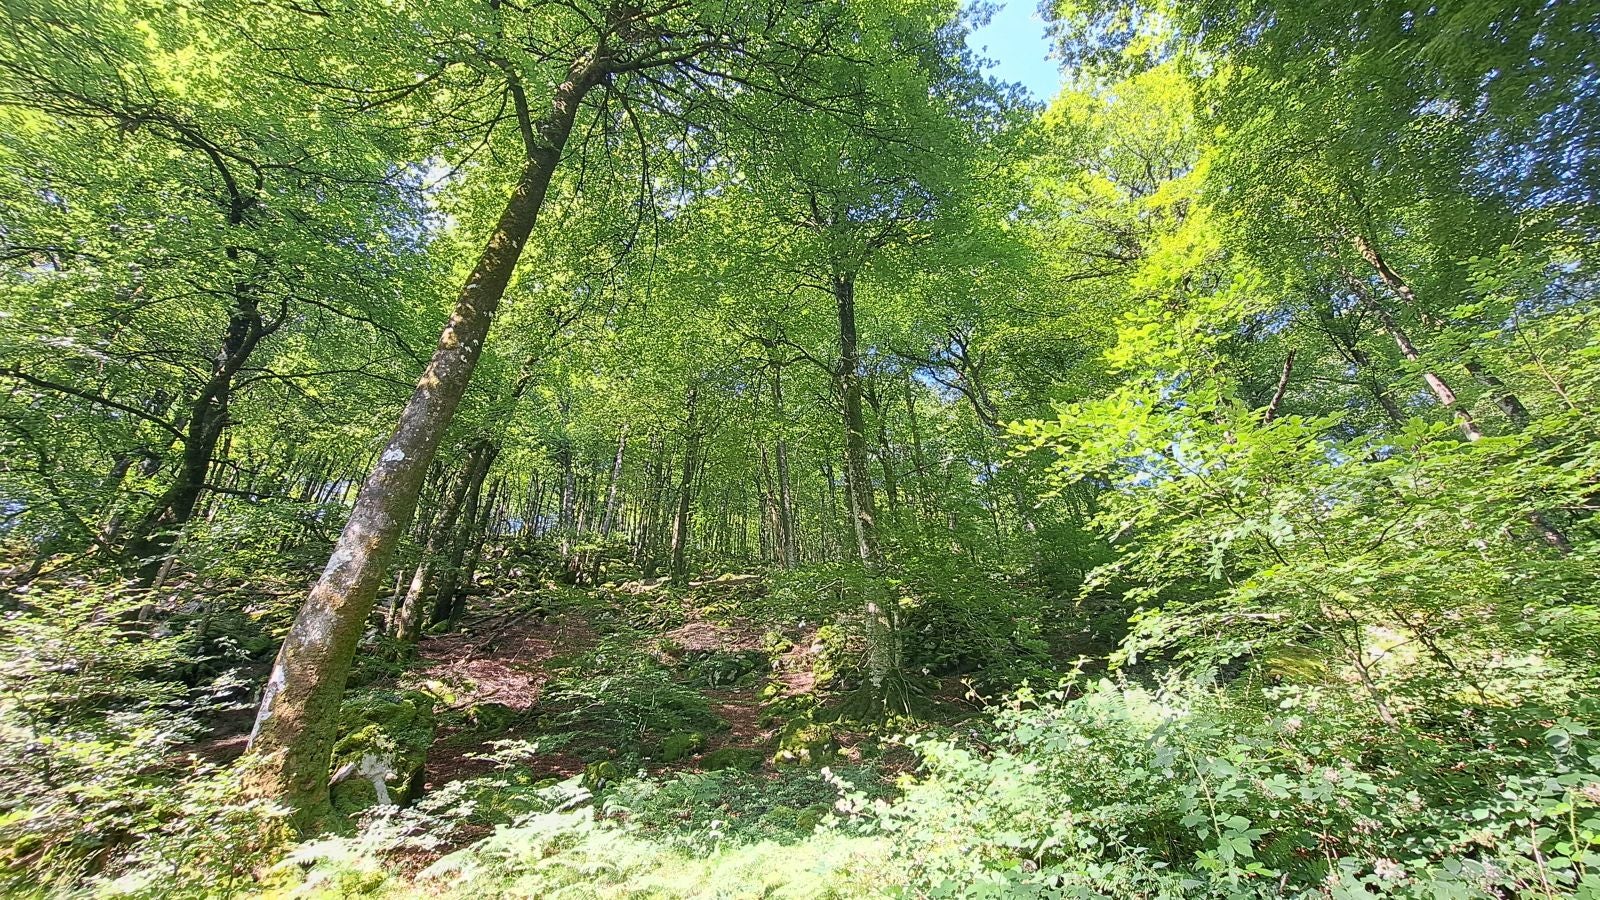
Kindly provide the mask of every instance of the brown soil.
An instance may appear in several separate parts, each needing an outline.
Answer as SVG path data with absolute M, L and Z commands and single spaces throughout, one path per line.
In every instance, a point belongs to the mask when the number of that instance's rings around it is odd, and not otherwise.
M 408 675 L 406 682 L 420 686 L 436 681 L 452 693 L 452 710 L 467 710 L 480 704 L 498 704 L 525 716 L 535 710 L 543 687 L 552 677 L 549 663 L 556 658 L 586 651 L 599 641 L 595 633 L 583 619 L 564 613 L 545 620 L 520 611 L 488 616 L 464 630 L 423 640 L 418 650 L 423 664 Z M 451 781 L 485 775 L 498 768 L 493 761 L 477 758 L 492 751 L 494 741 L 532 739 L 525 726 L 490 735 L 464 734 L 460 728 L 440 730 L 425 767 L 426 789 L 431 790 Z M 568 752 L 542 753 L 529 764 L 560 778 L 582 772 L 583 760 Z

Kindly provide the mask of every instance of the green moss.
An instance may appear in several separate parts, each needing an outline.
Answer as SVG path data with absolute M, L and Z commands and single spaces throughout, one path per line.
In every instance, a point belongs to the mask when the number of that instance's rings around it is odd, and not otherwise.
M 582 779 L 583 786 L 593 791 L 622 779 L 621 772 L 615 763 L 608 760 L 590 764 L 586 767 Z
M 1328 666 L 1323 656 L 1313 650 L 1303 647 L 1285 646 L 1271 649 L 1265 655 L 1264 665 L 1268 674 L 1279 681 L 1290 684 L 1316 684 L 1325 682 L 1328 678 Z
M 523 716 L 522 712 L 503 704 L 487 702 L 472 704 L 466 711 L 469 725 L 473 731 L 490 733 L 507 731 Z
M 706 755 L 701 761 L 701 768 L 708 771 L 727 769 L 734 769 L 746 771 L 753 771 L 761 767 L 766 758 L 761 751 L 743 748 L 725 747 Z
M 347 699 L 340 711 L 339 736 L 333 748 L 332 773 L 343 776 L 330 790 L 334 813 L 346 818 L 378 804 L 381 799 L 370 775 L 363 772 L 378 768 L 387 769 L 388 775 L 383 779 L 390 802 L 403 805 L 411 801 L 420 786 L 420 776 L 435 732 L 434 697 L 417 691 L 387 691 L 357 694 Z
M 836 734 L 832 725 L 814 720 L 809 714 L 791 720 L 783 726 L 779 736 L 778 749 L 774 759 L 780 765 L 804 765 L 829 761 L 837 748 Z
M 833 806 L 827 803 L 818 803 L 807 807 L 799 812 L 795 821 L 796 826 L 799 830 L 807 832 L 814 831 L 826 816 L 832 812 Z
M 671 734 L 661 742 L 660 759 L 665 762 L 676 762 L 703 748 L 705 741 L 704 735 L 699 732 Z

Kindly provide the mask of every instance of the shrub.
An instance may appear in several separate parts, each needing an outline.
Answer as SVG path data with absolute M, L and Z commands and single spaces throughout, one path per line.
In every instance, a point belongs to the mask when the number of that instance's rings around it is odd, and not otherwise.
M 984 897 L 1006 891 L 1124 896 L 1458 896 L 1592 891 L 1600 883 L 1600 745 L 1591 729 L 1600 711 L 1590 705 L 1570 710 L 1461 710 L 1493 721 L 1491 741 L 1379 727 L 1365 709 L 1333 694 L 1295 688 L 1253 695 L 1195 686 L 1153 691 L 1101 683 L 1080 699 L 1023 692 L 998 714 L 989 752 L 948 739 L 916 742 L 928 772 L 898 803 L 881 812 L 877 821 L 896 836 L 896 851 L 911 881 L 934 893 Z M 1450 773 L 1450 760 L 1463 760 L 1466 771 Z
M 228 693 L 208 684 L 192 690 L 179 679 L 194 666 L 192 631 L 170 632 L 148 621 L 159 615 L 142 596 L 85 581 L 60 588 L 34 588 L 20 610 L 7 616 L 0 641 L 0 771 L 7 788 L 0 800 L 0 888 L 9 893 L 64 892 L 93 882 L 112 892 L 203 896 L 240 880 L 277 847 L 276 812 L 264 805 L 237 803 L 232 777 L 179 756 L 178 748 L 202 732 L 200 718 L 211 696 Z

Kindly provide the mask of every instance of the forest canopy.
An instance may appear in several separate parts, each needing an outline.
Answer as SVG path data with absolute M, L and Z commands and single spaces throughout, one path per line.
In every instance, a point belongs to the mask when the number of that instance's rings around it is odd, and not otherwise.
M 1062 87 L 1048 98 L 1001 79 L 971 40 L 998 8 L 944 0 L 7 0 L 0 36 L 0 776 L 0 891 L 12 896 L 529 897 L 1600 897 L 1600 435 L 1587 413 L 1600 402 L 1600 3 L 1505 0 L 1045 0 L 1038 8 Z

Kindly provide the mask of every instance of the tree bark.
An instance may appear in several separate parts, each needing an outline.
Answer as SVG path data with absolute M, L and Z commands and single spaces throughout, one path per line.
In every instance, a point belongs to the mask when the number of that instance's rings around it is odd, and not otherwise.
M 469 454 L 467 470 L 464 474 L 467 488 L 461 514 L 455 528 L 451 529 L 447 536 L 447 553 L 440 570 L 430 623 L 436 625 L 450 620 L 462 582 L 464 557 L 474 538 L 481 505 L 482 487 L 499 451 L 498 445 L 488 441 L 476 444 Z
M 601 535 L 609 537 L 616 522 L 621 480 L 628 434 L 628 428 L 625 424 L 619 433 L 617 446 L 609 479 L 600 530 Z
M 1293 370 L 1296 355 L 1296 351 L 1291 348 L 1286 355 L 1274 393 L 1270 401 L 1263 411 L 1262 416 L 1262 424 L 1269 424 L 1275 419 L 1285 396 Z
M 842 402 L 845 445 L 846 483 L 858 559 L 871 577 L 882 576 L 885 566 L 877 532 L 875 497 L 869 471 L 869 455 L 863 406 L 863 377 L 858 344 L 855 297 L 855 278 L 853 274 L 834 275 L 833 283 L 840 333 L 840 353 L 836 375 Z M 899 673 L 900 665 L 895 609 L 873 589 L 865 600 L 868 678 L 874 689 L 881 689 L 888 680 Z
M 673 584 L 681 586 L 687 584 L 688 578 L 687 554 L 690 537 L 694 479 L 698 466 L 700 435 L 698 416 L 698 385 L 690 385 L 687 401 L 687 421 L 685 458 L 679 488 L 676 513 L 672 523 L 670 557 L 670 577 Z
M 1443 322 L 1424 308 L 1409 284 L 1365 237 L 1358 234 L 1351 239 L 1358 252 L 1372 267 L 1386 287 L 1413 309 L 1425 324 L 1442 327 Z M 1468 358 L 1462 364 L 1471 376 L 1487 389 L 1496 406 L 1506 415 L 1514 430 L 1520 431 L 1530 425 L 1531 417 L 1519 398 L 1491 371 L 1480 361 Z
M 774 451 L 777 487 L 775 523 L 777 527 L 774 539 L 780 564 L 786 569 L 793 569 L 798 563 L 798 558 L 795 528 L 794 505 L 787 435 L 787 424 L 782 387 L 782 366 L 775 366 L 771 382 L 771 391 L 777 428 Z
M 1368 291 L 1358 280 L 1352 279 L 1352 286 L 1357 292 L 1359 297 L 1376 316 L 1384 332 L 1390 336 L 1405 359 L 1414 364 L 1422 366 L 1421 355 L 1403 328 L 1391 312 Z M 1461 431 L 1468 441 L 1482 440 L 1483 435 L 1470 413 L 1458 401 L 1457 396 L 1445 381 L 1429 368 L 1423 368 L 1421 372 L 1422 378 L 1441 406 L 1451 410 Z
M 405 579 L 403 569 L 398 578 L 387 625 L 390 634 L 403 643 L 415 643 L 420 626 L 420 612 L 427 587 L 432 577 L 433 561 L 442 551 L 442 531 L 452 526 L 464 495 L 465 483 L 462 479 L 450 479 L 445 475 L 438 486 L 435 503 L 440 508 L 428 511 L 417 537 L 419 552 L 409 580 Z
M 451 317 L 391 437 L 362 488 L 324 572 L 300 610 L 280 650 L 264 690 L 248 751 L 252 768 L 248 791 L 283 802 L 292 810 L 291 825 L 304 833 L 319 827 L 328 815 L 329 766 L 342 695 L 355 649 L 392 554 L 409 521 L 425 474 L 473 374 L 499 303 L 535 223 L 583 98 L 605 71 L 594 56 L 584 56 L 555 91 L 551 111 L 537 123 L 538 143 L 530 145 L 526 164 L 482 254 L 465 281 Z
M 137 568 L 140 583 L 147 586 L 153 583 L 177 536 L 192 517 L 198 501 L 205 488 L 220 437 L 227 426 L 234 378 L 247 362 L 261 340 L 275 329 L 263 320 L 254 286 L 242 281 L 234 286 L 235 301 L 221 347 L 212 361 L 211 373 L 188 410 L 178 468 L 172 483 L 134 528 L 124 552 Z M 226 254 L 237 265 L 240 255 L 239 248 L 229 247 Z
M 482 562 L 484 549 L 492 527 L 492 518 L 503 485 L 503 481 L 492 488 L 487 502 L 482 504 L 471 535 L 471 542 L 453 598 L 447 619 L 452 629 L 460 622 L 466 611 L 468 599 L 474 592 L 477 571 Z

